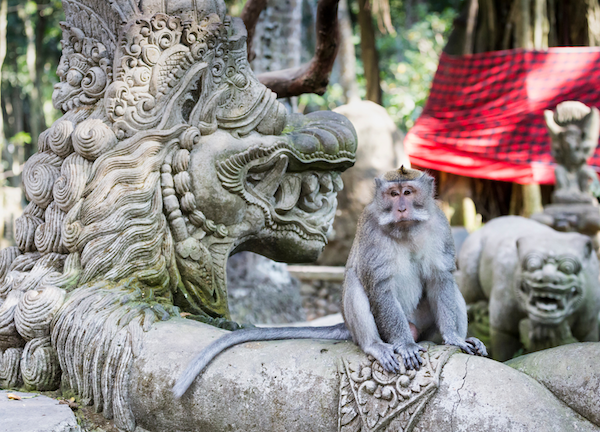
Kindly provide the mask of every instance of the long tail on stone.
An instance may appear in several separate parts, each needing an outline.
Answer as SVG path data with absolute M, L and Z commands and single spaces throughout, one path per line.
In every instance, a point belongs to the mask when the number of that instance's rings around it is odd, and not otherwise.
M 246 329 L 235 331 L 221 337 L 209 345 L 197 356 L 192 360 L 184 372 L 179 378 L 173 387 L 172 392 L 178 400 L 187 390 L 194 380 L 213 359 L 226 349 L 239 344 L 248 342 L 293 339 L 315 339 L 348 340 L 352 338 L 350 333 L 343 322 L 337 325 L 325 327 L 296 327 L 264 328 Z

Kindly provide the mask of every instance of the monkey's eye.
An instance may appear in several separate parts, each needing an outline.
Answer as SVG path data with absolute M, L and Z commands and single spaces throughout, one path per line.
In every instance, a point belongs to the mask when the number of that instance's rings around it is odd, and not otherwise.
M 396 190 L 392 190 L 390 193 L 391 196 L 394 197 L 399 196 L 399 192 Z
M 410 190 L 406 190 L 402 193 L 405 195 L 410 195 L 411 193 L 411 191 Z

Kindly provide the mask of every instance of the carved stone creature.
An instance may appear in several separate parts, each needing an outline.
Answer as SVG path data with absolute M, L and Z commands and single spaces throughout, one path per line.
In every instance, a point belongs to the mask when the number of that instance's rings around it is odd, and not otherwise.
M 39 136 L 39 152 L 28 160 L 22 176 L 29 204 L 16 223 L 16 246 L 0 251 L 0 385 L 10 387 L 22 384 L 37 390 L 57 389 L 60 381 L 124 430 L 133 431 L 137 422 L 128 397 L 130 363 L 139 355 L 144 335 L 156 321 L 167 320 L 184 312 L 197 320 L 219 324 L 229 319 L 225 268 L 230 253 L 249 249 L 281 261 L 314 261 L 326 243 L 336 209 L 336 195 L 343 185 L 339 174 L 354 163 L 357 137 L 351 123 L 341 115 L 324 111 L 306 116 L 288 114 L 272 92 L 259 82 L 247 64 L 246 29 L 240 19 L 227 18 L 223 1 L 185 0 L 64 0 L 63 49 L 53 101 L 65 115 Z
M 489 301 L 489 316 L 492 357 L 502 361 L 512 358 L 524 341 L 526 351 L 535 351 L 575 341 L 598 341 L 598 313 L 600 309 L 600 283 L 598 277 L 598 262 L 589 237 L 576 233 L 561 233 L 528 219 L 510 216 L 495 219 L 468 237 L 459 253 L 457 281 L 467 303 L 473 303 L 483 300 Z
M 589 108 L 581 102 L 573 101 L 567 101 L 559 104 L 554 111 L 546 110 L 544 114 L 551 141 L 551 152 L 557 164 L 555 171 L 555 189 L 552 196 L 553 204 L 546 206 L 543 213 L 534 214 L 531 218 L 561 231 L 574 231 L 593 236 L 600 230 L 600 213 L 597 199 L 600 195 L 600 182 L 594 169 L 587 164 L 587 160 L 593 155 L 598 143 L 600 131 L 600 113 L 596 107 Z
M 587 160 L 592 156 L 597 147 L 600 131 L 600 113 L 596 107 L 589 108 L 581 102 L 573 101 L 567 101 L 558 104 L 554 112 L 547 109 L 544 113 L 547 127 L 551 138 L 551 147 L 552 155 L 558 164 L 555 169 L 556 186 L 553 196 L 553 203 L 595 203 L 594 197 L 600 195 L 600 183 L 597 173 L 587 164 Z

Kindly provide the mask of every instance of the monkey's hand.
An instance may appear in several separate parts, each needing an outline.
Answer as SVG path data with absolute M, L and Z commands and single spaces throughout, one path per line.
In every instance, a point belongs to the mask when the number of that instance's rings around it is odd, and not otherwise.
M 419 352 L 426 352 L 427 348 L 421 346 L 414 342 L 397 342 L 393 344 L 394 352 L 400 354 L 404 362 L 405 367 L 408 369 L 414 369 L 419 370 L 424 361 Z
M 474 337 L 470 337 L 466 339 L 466 343 L 467 343 L 473 346 L 476 355 L 487 357 L 488 355 L 485 345 L 478 339 Z

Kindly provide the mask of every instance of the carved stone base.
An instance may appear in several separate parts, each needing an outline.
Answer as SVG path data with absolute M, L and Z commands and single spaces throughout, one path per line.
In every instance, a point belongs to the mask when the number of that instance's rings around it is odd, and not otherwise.
M 316 340 L 296 340 L 247 343 L 225 351 L 198 377 L 185 395 L 178 402 L 172 398 L 171 387 L 191 359 L 224 331 L 178 318 L 155 324 L 144 336 L 143 347 L 133 361 L 130 377 L 129 396 L 138 427 L 151 431 L 206 431 L 278 432 L 284 430 L 298 432 L 419 431 L 484 430 L 488 431 L 529 430 L 563 431 L 568 430 L 597 431 L 597 427 L 576 414 L 537 382 L 505 365 L 488 359 L 460 354 L 451 355 L 455 348 L 430 346 L 425 367 L 418 372 L 391 376 L 385 374 L 354 343 Z
M 339 432 L 369 431 L 367 432 L 385 430 L 406 432 L 413 431 L 427 402 L 432 398 L 439 386 L 439 378 L 442 368 L 451 355 L 457 352 L 455 347 L 431 346 L 427 353 L 421 354 L 425 361 L 420 370 L 406 370 L 402 364 L 400 374 L 387 373 L 375 359 L 370 356 L 358 364 L 354 364 L 344 359 L 341 375 L 339 426 Z
M 600 229 L 600 207 L 589 204 L 553 204 L 547 205 L 542 213 L 537 213 L 531 216 L 532 219 L 549 226 L 559 231 L 566 232 L 578 232 L 594 238 Z M 595 243 L 597 250 L 599 246 Z

